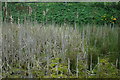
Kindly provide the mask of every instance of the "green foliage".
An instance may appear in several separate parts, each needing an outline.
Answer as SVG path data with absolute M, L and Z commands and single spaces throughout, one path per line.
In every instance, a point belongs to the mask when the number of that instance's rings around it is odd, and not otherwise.
M 67 70 L 67 65 L 60 62 L 61 59 L 59 58 L 55 58 L 51 60 L 50 64 L 49 68 L 50 66 L 50 73 L 49 77 L 54 78 L 67 78 L 68 71 Z M 47 77 L 49 76 L 44 76 Z
M 7 8 L 9 15 L 7 17 L 3 16 L 3 18 L 5 18 L 9 19 L 9 16 L 12 15 L 14 19 L 14 21 L 18 22 L 18 19 L 19 17 L 22 23 L 26 17 L 28 19 L 26 20 L 36 21 L 36 20 L 41 23 L 54 23 L 61 24 L 66 23 L 71 24 L 78 23 L 76 24 L 87 23 L 94 23 L 101 24 L 108 23 L 112 24 L 117 22 L 118 20 L 119 22 L 119 16 L 120 12 L 119 8 L 116 8 L 120 5 L 119 4 L 109 3 L 105 3 L 105 5 L 102 1 L 101 3 L 8 3 L 8 10 Z M 32 13 L 30 15 L 29 10 L 29 5 L 32 9 Z M 3 6 L 4 8 L 4 3 Z M 3 13 L 4 15 L 4 10 Z M 112 7 L 113 6 L 115 7 Z
M 110 78 L 112 75 L 113 78 L 117 78 L 118 76 L 118 69 L 112 64 L 108 62 L 108 59 L 100 59 L 100 64 L 99 62 L 93 70 L 93 71 L 96 75 L 96 77 L 103 78 Z
M 88 72 L 86 65 L 84 61 L 79 61 L 78 66 L 78 78 L 87 78 L 85 77 L 89 74 L 89 70 Z

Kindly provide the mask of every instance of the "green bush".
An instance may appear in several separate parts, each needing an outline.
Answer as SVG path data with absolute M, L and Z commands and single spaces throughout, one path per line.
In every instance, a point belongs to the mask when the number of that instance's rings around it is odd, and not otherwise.
M 8 18 L 12 15 L 14 22 L 18 22 L 18 18 L 20 18 L 21 22 L 23 22 L 23 19 L 27 18 L 27 20 L 33 21 L 37 21 L 36 20 L 40 23 L 54 23 L 61 24 L 65 23 L 70 24 L 78 23 L 76 24 L 86 23 L 90 23 L 105 24 L 103 23 L 111 24 L 119 22 L 119 17 L 120 11 L 118 7 L 119 6 L 119 2 L 118 4 L 106 2 L 107 3 L 100 2 L 102 3 L 98 3 L 94 2 L 95 3 L 8 3 L 8 7 L 7 8 L 9 16 L 4 16 L 5 12 L 3 10 L 3 18 L 5 18 L 10 19 Z M 29 5 L 32 9 L 32 13 L 30 15 L 29 12 Z M 3 7 L 5 6 L 3 2 Z

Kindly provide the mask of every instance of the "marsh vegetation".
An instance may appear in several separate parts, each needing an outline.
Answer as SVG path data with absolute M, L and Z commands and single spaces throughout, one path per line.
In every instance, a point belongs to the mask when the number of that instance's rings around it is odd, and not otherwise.
M 2 48 L 3 46 L 2 63 L 2 76 L 4 77 L 25 78 L 29 77 L 30 78 L 38 77 L 39 78 L 100 78 L 110 78 L 111 76 L 115 78 L 119 76 L 118 71 L 119 73 L 118 64 L 119 55 L 118 50 L 118 27 L 112 28 L 111 27 L 106 25 L 102 26 L 90 25 L 91 24 L 85 25 L 81 25 L 80 29 L 72 27 L 69 26 L 71 25 L 61 25 L 63 26 L 55 25 L 49 25 L 41 26 L 41 24 L 37 24 L 33 25 L 31 23 L 27 24 L 19 24 L 21 25 L 15 24 L 5 23 L 3 28 L 3 32 L 2 37 L 3 37 L 2 44 L 3 42 Z
M 120 28 L 120 21 L 120 12 L 119 3 L 106 3 L 108 2 L 100 3 L 44 3 L 17 3 L 19 2 L 11 3 L 6 2 L 2 4 L 3 15 L 2 18 L 3 22 L 2 25 L 2 29 L 0 28 L 2 32 L 0 35 L 2 35 L 0 38 L 2 42 L 2 49 L 1 64 L 2 72 L 0 75 L 2 75 L 2 78 L 120 78 L 120 51 L 119 40 L 120 32 L 119 34 Z

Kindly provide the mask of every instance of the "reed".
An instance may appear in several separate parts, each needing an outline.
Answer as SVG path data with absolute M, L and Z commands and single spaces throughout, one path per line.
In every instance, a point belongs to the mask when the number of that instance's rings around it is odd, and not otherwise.
M 27 77 L 31 78 L 38 77 L 46 77 L 44 76 L 53 77 L 49 75 L 52 73 L 49 66 L 51 65 L 51 60 L 57 58 L 61 58 L 61 64 L 68 64 L 68 68 L 66 68 L 68 72 L 66 75 L 80 77 L 82 76 L 87 78 L 92 73 L 88 73 L 88 71 L 92 71 L 95 66 L 98 62 L 97 61 L 98 57 L 103 58 L 109 58 L 111 63 L 113 64 L 118 62 L 118 53 L 117 55 L 118 49 L 117 51 L 118 46 L 117 39 L 118 41 L 118 36 L 117 27 L 112 28 L 108 26 L 101 26 L 97 27 L 96 25 L 85 25 L 79 29 L 78 27 L 74 28 L 69 26 L 70 25 L 63 25 L 63 26 L 52 24 L 54 25 L 48 25 L 42 26 L 41 24 L 37 24 L 27 23 L 23 24 L 5 23 L 4 25 L 3 23 L 2 34 L 2 47 L 3 51 L 2 58 L 2 77 L 12 77 L 27 78 Z M 56 66 L 57 70 L 57 76 L 59 73 L 59 66 L 58 66 L 60 63 L 56 63 L 59 64 Z M 84 74 L 83 76 L 81 73 L 82 71 Z M 111 53 L 116 53 L 115 55 Z M 80 64 L 81 65 L 83 66 L 81 68 Z

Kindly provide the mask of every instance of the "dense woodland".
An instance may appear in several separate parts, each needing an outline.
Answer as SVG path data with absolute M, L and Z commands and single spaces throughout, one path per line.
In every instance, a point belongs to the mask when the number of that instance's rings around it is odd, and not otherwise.
M 120 2 L 113 3 L 109 2 L 89 2 L 85 3 L 83 2 L 69 3 L 71 2 L 57 3 L 53 2 L 49 3 L 32 3 L 28 2 L 24 3 L 16 2 L 12 3 L 8 2 L 4 2 L 2 5 L 2 21 L 3 19 L 2 26 L 3 24 L 2 31 L 2 69 L 2 78 L 120 78 L 120 50 L 119 41 L 120 11 Z
M 67 2 L 63 3 L 23 3 L 16 2 L 12 3 L 3 3 L 3 20 L 5 21 L 7 18 L 7 21 L 11 20 L 11 18 L 14 20 L 12 21 L 17 23 L 20 18 L 20 22 L 24 22 L 24 20 L 36 21 L 40 23 L 54 23 L 61 24 L 65 23 L 70 24 L 75 24 L 73 23 L 81 24 L 86 23 L 84 24 L 91 23 L 99 24 L 110 23 L 119 23 L 120 19 L 119 15 L 120 13 L 120 3 L 118 2 L 114 3 L 108 2 L 102 2 L 94 3 L 96 2 L 87 3 L 83 2 L 79 3 L 71 3 Z

